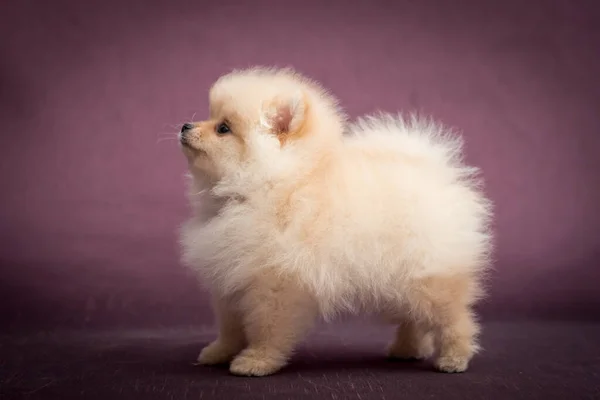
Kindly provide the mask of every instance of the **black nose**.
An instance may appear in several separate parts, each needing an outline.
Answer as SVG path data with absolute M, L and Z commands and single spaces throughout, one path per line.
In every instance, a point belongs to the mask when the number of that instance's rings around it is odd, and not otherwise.
M 186 123 L 182 126 L 181 131 L 181 133 L 183 133 L 194 128 L 194 126 L 192 124 Z

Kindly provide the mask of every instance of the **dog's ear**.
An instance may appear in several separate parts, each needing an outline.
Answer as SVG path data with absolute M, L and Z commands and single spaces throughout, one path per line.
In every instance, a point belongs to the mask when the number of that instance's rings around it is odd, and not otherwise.
M 277 97 L 270 103 L 264 112 L 263 123 L 269 131 L 278 136 L 282 142 L 288 137 L 299 133 L 305 121 L 307 109 L 307 104 L 304 94 L 300 91 L 290 95 Z

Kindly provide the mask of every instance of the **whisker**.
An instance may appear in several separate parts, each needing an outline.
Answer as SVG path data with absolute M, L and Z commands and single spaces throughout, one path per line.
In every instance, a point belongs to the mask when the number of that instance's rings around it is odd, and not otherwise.
M 160 143 L 164 141 L 175 140 L 177 140 L 177 138 L 173 137 L 169 137 L 165 138 L 161 138 L 157 139 L 156 144 Z
M 178 133 L 166 132 L 161 132 L 163 133 L 158 133 L 157 136 L 161 135 L 165 135 L 171 137 L 176 137 L 180 134 Z
M 164 132 L 158 135 L 171 135 L 178 136 L 181 128 L 181 124 L 175 124 L 165 123 L 162 128 L 170 128 L 176 131 L 177 132 L 171 133 L 164 133 Z M 197 113 L 195 111 L 192 116 L 190 121 L 187 122 L 192 124 L 194 120 Z
M 167 128 L 172 129 L 177 131 L 181 130 L 180 129 L 181 124 L 165 123 L 163 125 L 163 129 Z

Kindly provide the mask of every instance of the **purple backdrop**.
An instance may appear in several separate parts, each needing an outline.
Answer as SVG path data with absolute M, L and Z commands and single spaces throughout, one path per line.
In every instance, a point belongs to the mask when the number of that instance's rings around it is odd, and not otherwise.
M 492 294 L 483 311 L 489 317 L 523 316 L 562 317 L 600 315 L 600 212 L 600 116 L 600 45 L 599 14 L 591 1 L 465 1 L 459 3 L 444 1 L 251 1 L 245 2 L 157 1 L 15 1 L 2 1 L 0 12 L 1 228 L 0 322 L 6 327 L 73 325 L 157 325 L 197 323 L 209 319 L 206 297 L 179 265 L 175 229 L 186 217 L 183 174 L 186 166 L 174 140 L 165 140 L 184 120 L 206 116 L 208 87 L 215 78 L 232 68 L 261 64 L 290 65 L 324 83 L 335 93 L 352 116 L 380 109 L 388 111 L 419 109 L 465 132 L 468 161 L 483 167 L 488 193 L 496 203 L 498 239 Z

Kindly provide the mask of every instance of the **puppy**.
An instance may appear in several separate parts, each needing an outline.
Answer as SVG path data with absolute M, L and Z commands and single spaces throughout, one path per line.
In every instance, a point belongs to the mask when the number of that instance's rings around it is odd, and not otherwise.
M 205 365 L 230 363 L 230 373 L 246 376 L 264 376 L 280 371 L 299 342 L 318 318 L 330 319 L 340 313 L 367 313 L 399 326 L 387 353 L 391 358 L 420 359 L 435 355 L 435 367 L 444 372 L 464 372 L 476 351 L 479 328 L 472 307 L 482 294 L 482 279 L 489 263 L 491 205 L 482 192 L 477 169 L 462 163 L 462 139 L 429 120 L 381 115 L 366 117 L 353 124 L 348 124 L 335 99 L 316 83 L 289 69 L 254 68 L 232 72 L 218 79 L 209 91 L 210 113 L 208 120 L 183 125 L 180 135 L 181 148 L 188 160 L 193 215 L 182 229 L 183 262 L 195 271 L 211 292 L 219 329 L 218 338 L 200 352 L 198 362 Z

